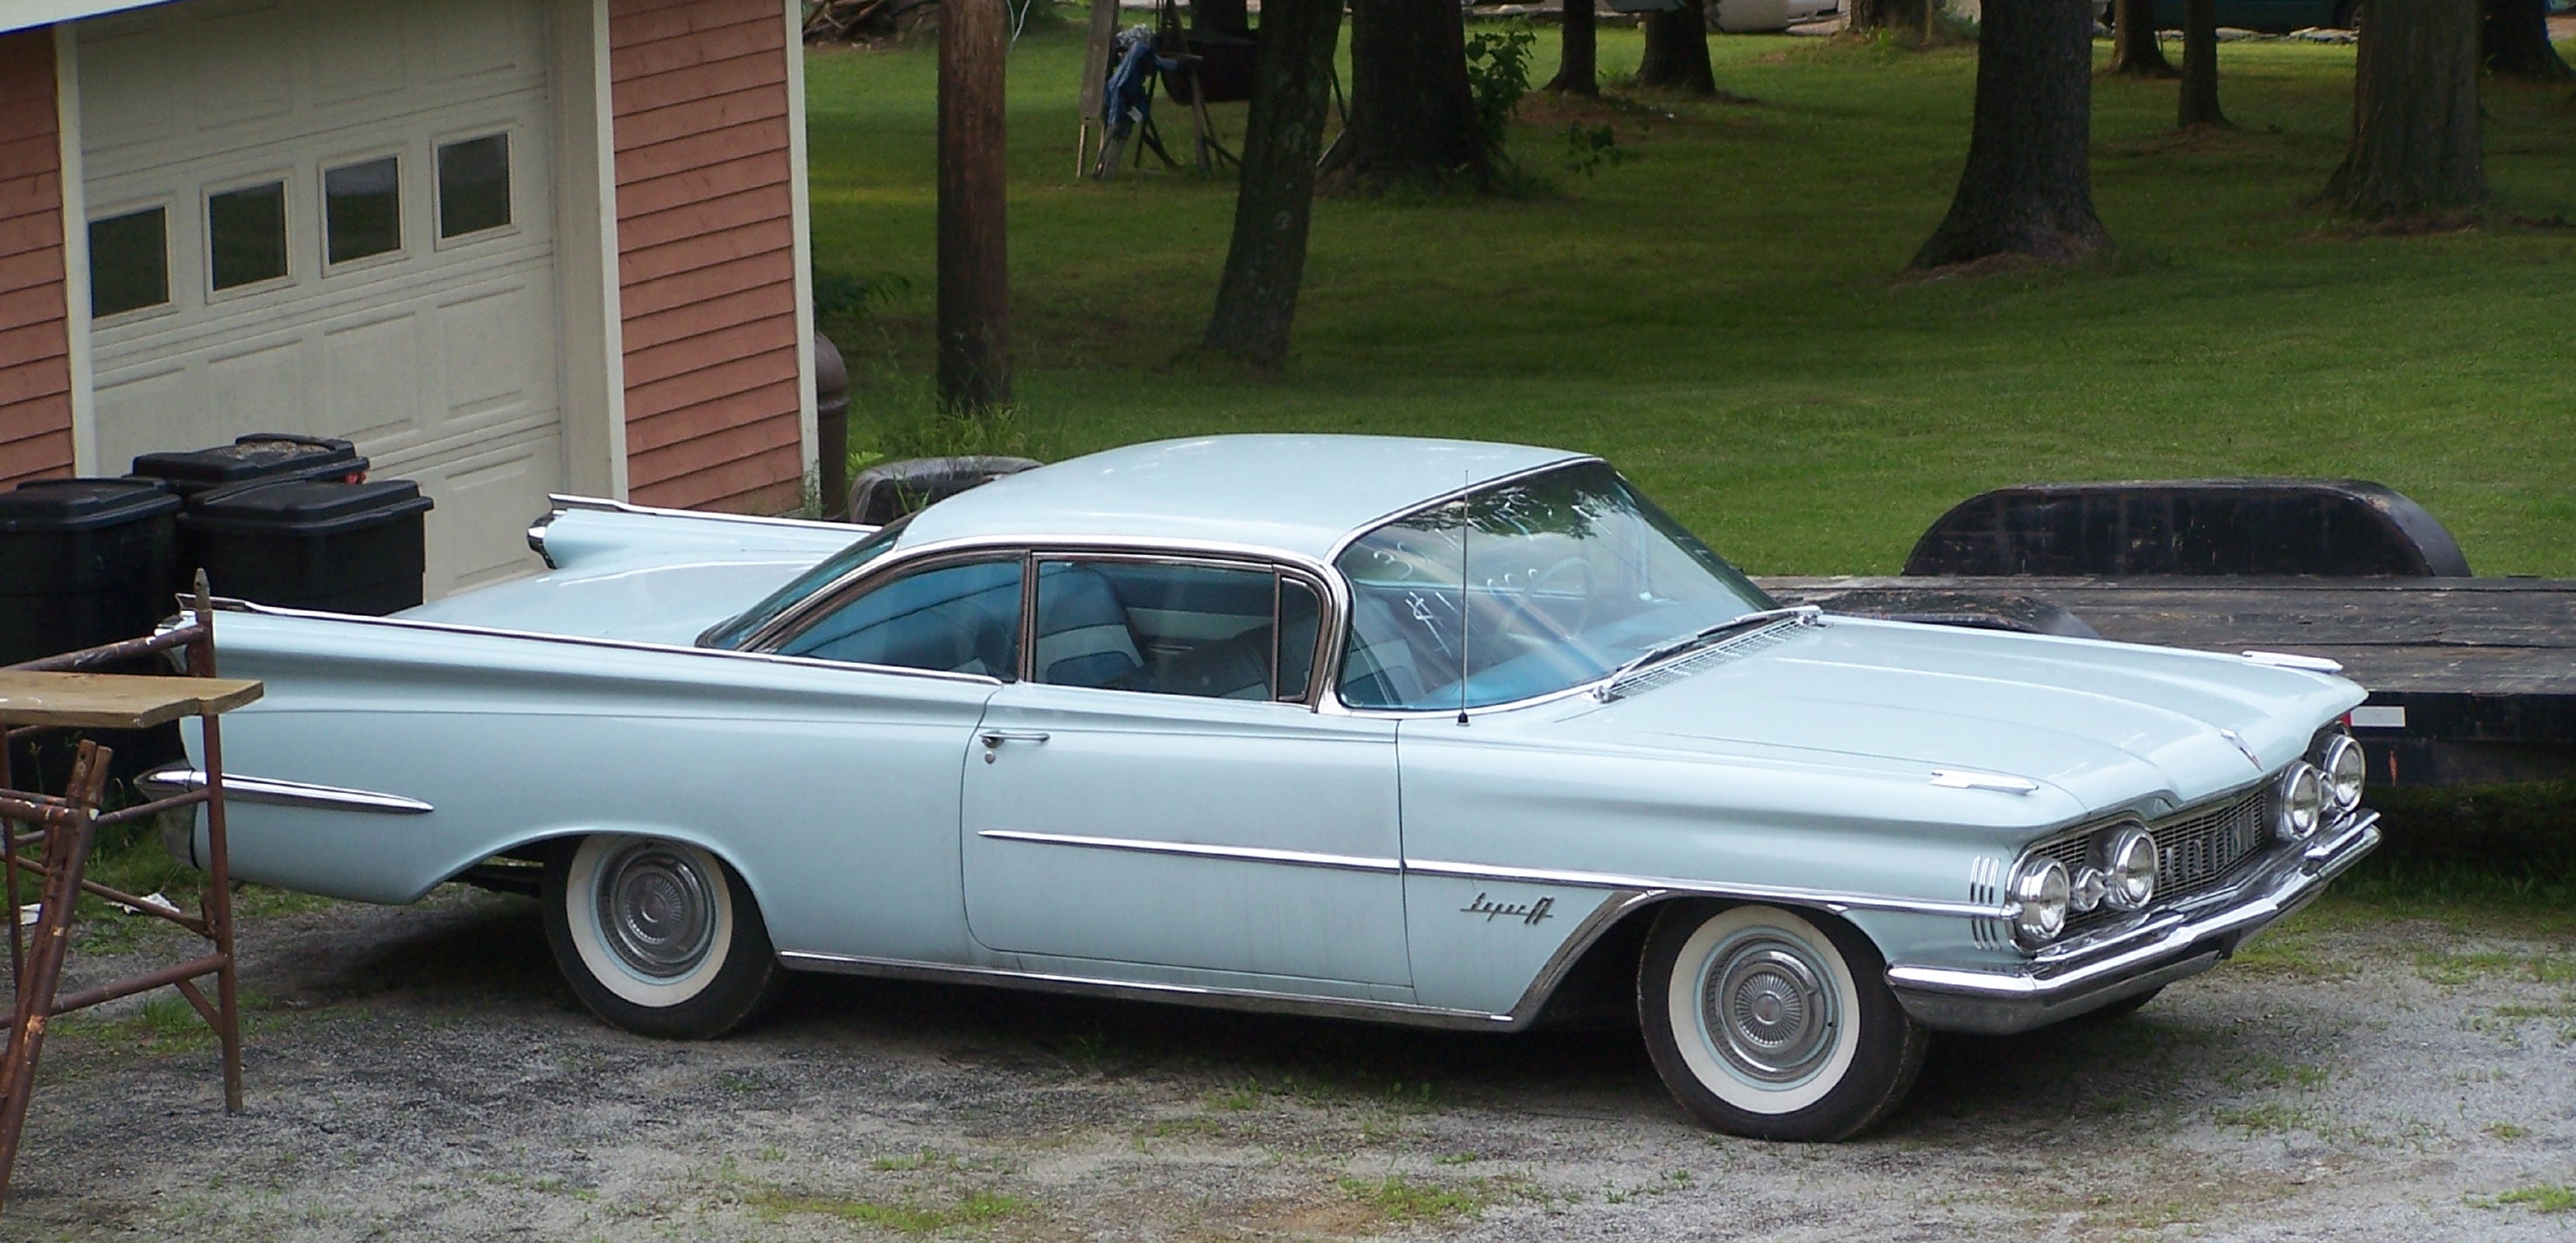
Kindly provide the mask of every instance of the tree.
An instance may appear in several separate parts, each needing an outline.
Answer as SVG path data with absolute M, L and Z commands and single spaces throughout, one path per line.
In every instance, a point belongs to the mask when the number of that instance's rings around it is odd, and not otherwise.
M 2488 192 L 2483 173 L 2478 88 L 2480 27 L 2478 0 L 2370 0 L 2364 7 L 2356 66 L 2353 130 L 2345 159 L 2327 185 L 2322 198 L 2343 214 L 2375 220 L 2441 216 L 2473 209 L 2486 201 Z
M 1342 7 L 1341 0 L 1267 0 L 1262 17 L 1231 243 L 1213 311 L 1203 339 L 1208 350 L 1274 369 L 1285 361 L 1305 261 L 1318 153 L 1329 105 L 1331 76 Z
M 2547 25 L 2547 0 L 2484 0 L 2484 52 L 2486 67 L 2499 74 L 2536 81 L 2561 82 L 2576 79 L 2576 72 L 2560 57 L 2551 42 Z
M 937 387 L 943 407 L 974 412 L 1006 405 L 1010 402 L 1005 147 L 1005 60 L 1009 25 L 1005 0 L 945 0 L 939 22 L 936 285 Z
M 1543 89 L 1571 94 L 1597 96 L 1599 92 L 1597 77 L 1597 34 L 1594 0 L 1563 0 L 1560 69 Z
M 2178 72 L 2161 50 L 2155 17 L 2155 0 L 2114 0 L 2114 50 L 2108 72 L 2157 79 L 2175 78 Z
M 1635 79 L 1636 86 L 1696 95 L 1717 94 L 1707 37 L 1707 18 L 1703 0 L 1679 0 L 1678 8 L 1648 12 L 1643 17 L 1645 45 Z
M 1918 44 L 1928 36 L 1931 0 L 1847 0 L 1846 31 L 1865 33 L 1887 30 L 1909 33 Z
M 2089 0 L 1987 0 L 1983 6 L 1971 141 L 1965 169 L 1948 215 L 1912 261 L 1915 268 L 1930 268 L 2003 255 L 2019 255 L 2050 262 L 2075 262 L 2108 249 L 2110 242 L 2091 201 L 2089 167 L 2092 16 Z
M 2185 63 L 2179 97 L 2177 124 L 2182 128 L 2229 125 L 2219 105 L 2215 0 L 2185 0 L 2184 43 Z
M 1333 171 L 1363 184 L 1381 185 L 1399 181 L 1442 185 L 1462 176 L 1481 188 L 1490 179 L 1491 165 L 1473 105 L 1466 71 L 1462 9 L 1452 0 L 1351 0 L 1352 66 L 1348 125 Z

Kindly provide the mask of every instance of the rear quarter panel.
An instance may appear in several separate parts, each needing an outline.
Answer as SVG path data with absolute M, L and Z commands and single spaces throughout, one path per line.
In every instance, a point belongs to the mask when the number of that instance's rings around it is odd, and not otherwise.
M 597 831 L 646 833 L 698 843 L 728 860 L 752 886 L 779 949 L 962 960 L 966 952 L 955 831 L 961 765 L 991 684 L 679 649 L 621 647 L 318 617 L 223 613 L 216 624 L 224 673 L 267 683 L 261 702 L 222 720 L 226 767 L 232 773 L 400 795 L 433 804 L 430 814 L 393 815 L 233 801 L 228 817 L 234 875 L 291 889 L 376 902 L 405 903 L 485 857 L 534 841 Z

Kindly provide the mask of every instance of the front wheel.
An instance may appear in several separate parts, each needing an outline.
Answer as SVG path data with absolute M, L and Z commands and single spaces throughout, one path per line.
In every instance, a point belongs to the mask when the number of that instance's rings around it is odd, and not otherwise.
M 1682 1105 L 1711 1128 L 1752 1138 L 1805 1142 L 1841 1140 L 1871 1127 L 1901 1102 L 1919 1072 L 1927 1040 L 1885 984 L 1880 955 L 1861 933 L 1838 920 L 1761 905 L 1724 906 L 1692 902 L 1673 904 L 1660 915 L 1646 943 L 1638 979 L 1640 1017 L 1648 1049 L 1660 1075 Z
M 555 852 L 546 869 L 541 895 L 549 942 L 562 973 L 585 1005 L 610 1024 L 638 1033 L 669 1038 L 704 1039 L 720 1036 L 754 1017 L 776 997 L 786 981 L 749 888 L 733 870 L 703 848 L 666 839 L 614 834 L 587 836 Z

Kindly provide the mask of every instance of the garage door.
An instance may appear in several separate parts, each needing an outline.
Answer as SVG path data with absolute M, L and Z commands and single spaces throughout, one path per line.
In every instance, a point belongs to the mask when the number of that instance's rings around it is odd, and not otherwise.
M 93 365 L 100 464 L 115 472 L 138 452 L 219 445 L 244 432 L 278 430 L 347 437 L 374 461 L 376 476 L 416 478 L 438 506 L 428 519 L 430 595 L 530 570 L 523 529 L 564 484 L 545 21 L 535 0 L 191 0 L 82 24 L 78 40 L 82 141 L 93 272 Z

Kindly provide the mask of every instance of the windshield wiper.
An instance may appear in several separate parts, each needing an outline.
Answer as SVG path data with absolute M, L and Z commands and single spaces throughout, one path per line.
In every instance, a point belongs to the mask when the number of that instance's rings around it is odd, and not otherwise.
M 1726 635 L 1777 621 L 1794 619 L 1801 624 L 1814 624 L 1822 610 L 1816 605 L 1800 605 L 1747 613 L 1708 625 L 1689 634 L 1658 645 L 1623 663 L 1608 674 L 1592 692 L 1596 699 L 1608 701 L 1622 681 L 1646 667 L 1691 651 Z

